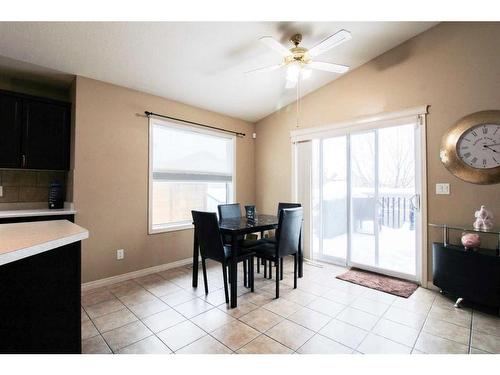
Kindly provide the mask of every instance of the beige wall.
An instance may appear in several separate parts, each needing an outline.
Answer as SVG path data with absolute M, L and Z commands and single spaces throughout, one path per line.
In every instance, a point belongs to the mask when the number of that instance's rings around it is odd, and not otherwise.
M 86 282 L 187 258 L 192 255 L 192 230 L 187 230 L 151 235 L 147 235 L 148 201 L 148 118 L 136 115 L 148 110 L 247 133 L 246 138 L 237 138 L 236 166 L 237 170 L 236 191 L 238 201 L 242 203 L 253 203 L 255 199 L 254 141 L 251 136 L 254 131 L 253 124 L 144 93 L 77 76 L 75 91 L 75 138 L 74 151 L 73 198 L 77 211 L 76 222 L 90 231 L 90 239 L 83 241 L 82 254 L 82 281 Z M 125 248 L 125 260 L 116 261 L 116 249 Z
M 489 206 L 500 220 L 500 185 L 479 186 L 461 181 L 449 173 L 442 165 L 439 159 L 439 149 L 442 136 L 459 118 L 472 112 L 490 109 L 500 109 L 500 23 L 442 23 L 399 46 L 305 97 L 301 104 L 301 128 L 317 126 L 361 116 L 428 104 L 430 108 L 427 124 L 428 221 L 438 223 L 472 224 L 474 211 L 481 203 Z M 274 212 L 277 202 L 291 199 L 291 164 L 290 131 L 295 128 L 295 103 L 256 123 L 257 136 L 256 151 L 257 188 L 256 195 L 258 208 L 265 212 Z M 451 196 L 435 196 L 435 185 L 438 181 L 451 183 Z M 441 239 L 440 233 L 430 229 L 429 242 Z

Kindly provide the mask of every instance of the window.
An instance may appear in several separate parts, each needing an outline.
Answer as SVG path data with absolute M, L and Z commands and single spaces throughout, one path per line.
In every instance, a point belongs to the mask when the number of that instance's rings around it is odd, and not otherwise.
M 154 233 L 191 228 L 192 224 L 191 210 L 217 211 L 217 204 L 233 202 L 234 181 L 234 136 L 229 135 L 222 132 L 210 131 L 152 118 L 150 118 L 150 146 L 149 211 L 149 233 Z

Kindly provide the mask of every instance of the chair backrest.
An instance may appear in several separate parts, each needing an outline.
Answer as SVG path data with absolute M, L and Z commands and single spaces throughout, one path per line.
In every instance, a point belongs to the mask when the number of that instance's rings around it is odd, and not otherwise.
M 280 212 L 281 210 L 291 208 L 296 208 L 301 207 L 301 204 L 299 203 L 293 203 L 279 202 L 278 204 L 278 208 L 277 215 L 279 218 Z
M 276 232 L 277 248 L 278 256 L 284 256 L 296 253 L 298 251 L 303 215 L 303 209 L 299 207 L 297 208 L 291 208 L 280 210 L 278 228 Z
M 193 219 L 196 234 L 202 257 L 218 260 L 224 260 L 224 250 L 219 225 L 216 213 L 212 212 L 191 211 Z
M 232 204 L 224 204 L 218 205 L 218 209 L 219 217 L 220 220 L 225 219 L 236 218 L 240 218 L 241 216 L 241 211 L 240 204 L 238 203 L 234 203 Z

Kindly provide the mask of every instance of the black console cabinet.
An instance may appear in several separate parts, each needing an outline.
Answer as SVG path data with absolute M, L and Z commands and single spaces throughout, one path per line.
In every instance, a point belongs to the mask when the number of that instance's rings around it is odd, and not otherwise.
M 71 105 L 68 103 L 0 90 L 0 168 L 17 168 L 51 170 L 69 170 L 70 143 L 70 127 Z
M 465 250 L 464 247 L 440 243 L 433 243 L 433 284 L 442 290 L 456 297 L 479 304 L 500 309 L 500 258 L 495 250 L 479 249 L 477 251 Z

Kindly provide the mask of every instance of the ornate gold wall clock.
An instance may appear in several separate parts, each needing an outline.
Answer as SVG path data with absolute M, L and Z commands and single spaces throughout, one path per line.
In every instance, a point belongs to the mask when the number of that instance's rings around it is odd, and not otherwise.
M 494 184 L 500 182 L 500 110 L 484 111 L 476 112 L 462 118 L 444 135 L 440 152 L 440 157 L 442 162 L 449 171 L 459 178 L 465 181 L 477 184 Z

